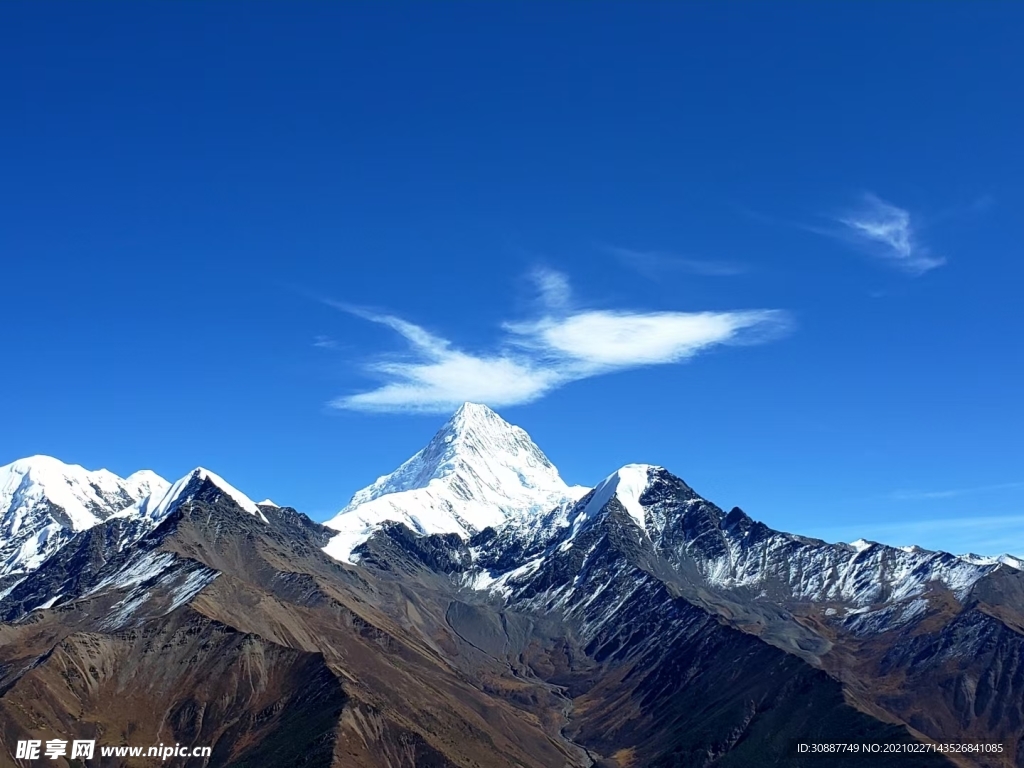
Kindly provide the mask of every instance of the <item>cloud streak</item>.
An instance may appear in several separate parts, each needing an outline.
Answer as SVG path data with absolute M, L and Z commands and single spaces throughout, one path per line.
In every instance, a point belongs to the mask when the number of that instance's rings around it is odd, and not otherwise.
M 890 494 L 889 498 L 896 500 L 917 501 L 922 501 L 953 498 L 996 491 L 1020 488 L 1024 487 L 1024 482 L 1008 482 L 991 485 L 963 488 L 927 491 L 913 490 L 898 490 Z
M 339 345 L 337 342 L 328 336 L 324 335 L 318 335 L 314 337 L 313 346 L 318 348 L 327 349 L 337 349 Z
M 864 195 L 860 205 L 834 218 L 837 227 L 826 228 L 808 227 L 810 231 L 837 238 L 861 249 L 897 268 L 916 276 L 945 264 L 946 259 L 935 255 L 921 242 L 916 228 L 908 211 L 883 200 L 869 193 Z
M 406 341 L 407 349 L 403 355 L 367 363 L 366 372 L 382 381 L 380 387 L 337 398 L 330 405 L 341 409 L 384 412 L 393 411 L 446 412 L 469 400 L 499 407 L 531 402 L 571 382 L 630 369 L 683 362 L 715 346 L 763 343 L 782 336 L 791 326 L 788 314 L 778 310 L 750 310 L 726 312 L 648 312 L 632 310 L 600 310 L 573 308 L 570 286 L 564 275 L 547 269 L 533 273 L 542 305 L 536 317 L 523 321 L 504 323 L 494 349 L 475 352 L 458 348 L 451 341 L 394 315 L 375 312 L 331 301 L 329 305 L 392 329 Z
M 648 251 L 631 249 L 614 246 L 606 246 L 605 250 L 624 264 L 647 278 L 656 279 L 667 272 L 683 272 L 700 276 L 719 277 L 737 276 L 750 271 L 747 265 L 732 262 L 689 258 L 658 251 Z

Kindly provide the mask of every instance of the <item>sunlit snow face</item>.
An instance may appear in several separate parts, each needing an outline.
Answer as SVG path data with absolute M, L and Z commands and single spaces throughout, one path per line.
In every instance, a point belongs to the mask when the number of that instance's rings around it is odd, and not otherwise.
M 499 526 L 518 516 L 533 516 L 545 513 L 581 493 L 565 485 L 555 468 L 524 431 L 504 421 L 486 406 L 466 402 L 426 446 L 394 471 L 356 493 L 348 505 L 325 525 L 339 532 L 324 551 L 337 559 L 353 561 L 352 551 L 371 536 L 374 530 L 386 521 L 401 522 L 420 534 L 455 533 L 465 538 L 489 526 Z
M 91 471 L 77 465 L 67 464 L 49 456 L 31 456 L 0 467 L 0 576 L 14 575 L 35 570 L 76 532 L 84 531 L 118 514 L 152 493 L 161 493 L 170 485 L 154 473 L 143 470 L 123 479 L 106 470 Z

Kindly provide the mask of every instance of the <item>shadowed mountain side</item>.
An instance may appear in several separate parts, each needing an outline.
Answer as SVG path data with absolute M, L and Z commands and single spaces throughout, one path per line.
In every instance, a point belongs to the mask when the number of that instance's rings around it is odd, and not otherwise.
M 459 636 L 486 655 L 505 658 L 518 678 L 542 681 L 563 697 L 571 720 L 564 733 L 586 749 L 589 758 L 602 766 L 801 765 L 789 747 L 798 737 L 914 744 L 915 740 L 906 729 L 863 713 L 845 701 L 841 683 L 801 660 L 724 623 L 722 619 L 672 593 L 666 585 L 632 563 L 638 541 L 623 528 L 617 512 L 604 524 L 593 527 L 563 554 L 567 562 L 549 561 L 551 571 L 536 570 L 519 600 L 502 601 L 487 593 L 467 590 L 448 609 L 446 620 Z M 446 567 L 461 560 L 457 541 L 436 535 L 426 541 L 397 526 L 380 530 L 362 549 L 364 563 L 388 562 L 386 576 L 404 580 L 439 563 Z M 918 758 L 902 755 L 872 765 L 951 765 L 943 757 Z M 575 582 L 581 601 L 563 602 L 565 579 Z M 835 765 L 863 765 L 863 758 L 849 757 Z M 590 552 L 585 570 L 577 561 L 582 552 Z
M 847 704 L 840 683 L 798 659 L 726 625 L 705 611 L 671 595 L 658 583 L 645 580 L 619 609 L 616 620 L 591 633 L 583 630 L 588 642 L 562 669 L 550 668 L 550 679 L 569 688 L 574 700 L 573 725 L 566 733 L 595 752 L 614 758 L 606 764 L 629 766 L 711 766 L 804 765 L 791 750 L 794 741 L 860 743 L 866 741 L 914 744 L 914 738 L 903 728 L 882 723 Z M 902 754 L 870 765 L 949 765 L 944 758 L 914 759 Z M 864 765 L 863 757 L 832 757 L 828 765 Z M 806 763 L 818 765 L 818 757 Z
M 917 731 L 936 739 L 949 733 L 966 742 L 1003 744 L 1006 751 L 1001 755 L 976 756 L 977 765 L 1016 766 L 1024 764 L 1024 617 L 1024 573 L 1002 566 L 976 583 L 962 606 L 942 594 L 932 601 L 932 607 L 914 624 L 865 637 L 844 636 L 824 661 L 827 668 L 844 681 L 849 697 L 898 717 Z

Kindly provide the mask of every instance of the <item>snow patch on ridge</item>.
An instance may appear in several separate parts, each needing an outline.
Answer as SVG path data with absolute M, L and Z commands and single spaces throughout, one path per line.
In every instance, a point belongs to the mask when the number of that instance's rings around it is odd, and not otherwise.
M 510 597 L 513 591 L 512 582 L 529 577 L 537 571 L 543 563 L 545 558 L 541 556 L 530 560 L 516 568 L 501 573 L 490 571 L 476 571 L 467 576 L 466 584 L 469 588 L 480 591 L 487 591 L 499 594 L 506 598 Z
M 167 615 L 185 604 L 219 576 L 219 572 L 213 570 L 198 562 L 181 557 L 166 551 L 148 551 L 135 556 L 127 566 L 101 580 L 83 596 L 102 594 L 113 591 L 126 591 L 125 595 L 112 607 L 110 613 L 103 619 L 103 626 L 108 629 L 123 629 L 137 619 L 146 618 L 144 609 L 151 604 L 156 610 L 156 615 Z M 147 612 L 153 616 L 153 608 Z
M 32 611 L 41 610 L 45 610 L 53 607 L 62 595 L 58 594 L 48 599 L 41 604 L 32 609 Z

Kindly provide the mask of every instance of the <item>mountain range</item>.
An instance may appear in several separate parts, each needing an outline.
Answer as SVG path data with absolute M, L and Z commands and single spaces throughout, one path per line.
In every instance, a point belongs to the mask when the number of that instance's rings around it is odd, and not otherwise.
M 199 468 L 172 484 L 145 470 L 123 479 L 37 455 L 0 468 L 0 765 L 18 765 L 14 747 L 21 738 L 94 738 L 101 744 L 191 744 L 213 746 L 212 757 L 177 763 L 196 766 L 551 767 L 870 765 L 1024 766 L 1024 573 L 1018 558 L 952 554 L 868 542 L 832 543 L 773 530 L 737 508 L 721 510 L 664 467 L 631 463 L 592 488 L 570 487 L 528 435 L 484 406 L 467 403 L 407 462 L 357 493 L 324 525 L 287 506 L 254 502 L 215 473 Z M 892 744 L 900 752 L 802 754 L 796 743 Z M 103 766 L 148 764 L 131 758 L 104 758 Z M 953 751 L 946 744 L 989 745 Z

